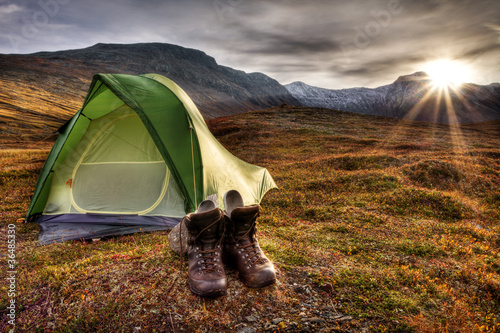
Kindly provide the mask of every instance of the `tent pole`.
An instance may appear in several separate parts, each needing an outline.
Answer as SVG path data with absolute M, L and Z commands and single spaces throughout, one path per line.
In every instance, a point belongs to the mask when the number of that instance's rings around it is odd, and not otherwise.
M 195 171 L 194 155 L 193 138 L 193 127 L 191 126 L 189 127 L 190 133 L 191 144 L 192 162 L 193 175 L 194 191 L 195 206 L 195 210 L 196 212 L 197 200 L 197 193 Z

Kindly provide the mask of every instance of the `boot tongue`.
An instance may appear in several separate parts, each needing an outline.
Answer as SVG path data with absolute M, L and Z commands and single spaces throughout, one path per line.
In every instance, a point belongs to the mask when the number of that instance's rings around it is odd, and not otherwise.
M 231 219 L 234 223 L 234 237 L 241 248 L 245 252 L 245 256 L 252 260 L 252 263 L 265 263 L 265 259 L 261 255 L 260 250 L 256 242 L 255 236 L 256 232 L 256 224 L 255 222 L 260 213 L 260 205 L 255 205 L 253 206 L 242 207 L 234 209 L 231 213 Z
M 254 226 L 254 222 L 258 215 L 260 210 L 260 205 L 255 205 L 253 206 L 235 208 L 231 213 L 231 219 L 233 220 L 235 229 L 234 232 L 235 237 L 241 237 L 248 233 L 248 239 L 250 240 L 253 235 L 253 231 L 248 231 Z
M 202 244 L 205 249 L 205 245 L 212 246 L 220 240 L 220 233 L 221 223 L 215 223 L 221 219 L 221 211 L 217 208 L 212 210 L 205 212 L 194 214 L 191 217 L 191 221 L 190 225 L 197 236 L 198 236 L 197 241 Z

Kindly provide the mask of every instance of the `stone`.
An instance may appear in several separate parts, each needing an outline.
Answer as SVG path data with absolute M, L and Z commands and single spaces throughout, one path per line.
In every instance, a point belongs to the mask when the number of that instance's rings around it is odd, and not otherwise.
M 246 316 L 245 319 L 246 321 L 251 322 L 255 322 L 259 319 L 257 317 L 253 315 L 248 315 L 250 316 Z
M 188 241 L 188 231 L 186 226 L 184 222 L 183 222 L 176 225 L 170 232 L 168 236 L 169 245 L 171 249 L 175 254 L 180 255 L 181 244 L 180 243 L 181 241 L 180 236 L 182 236 L 182 245 L 183 255 L 187 257 Z M 182 231 L 181 228 L 181 223 L 182 225 Z
M 310 318 L 309 321 L 312 323 L 323 323 L 324 321 L 324 319 L 317 317 L 312 317 L 314 318 Z
M 279 329 L 277 325 L 270 325 L 266 327 L 266 331 L 271 332 L 275 332 Z
M 271 319 L 271 323 L 274 325 L 276 325 L 282 322 L 283 320 L 283 318 L 276 318 L 272 320 Z

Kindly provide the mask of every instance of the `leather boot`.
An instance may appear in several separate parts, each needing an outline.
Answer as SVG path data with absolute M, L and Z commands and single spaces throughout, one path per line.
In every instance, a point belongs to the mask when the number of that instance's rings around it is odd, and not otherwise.
M 225 294 L 227 287 L 226 275 L 223 267 L 221 255 L 222 249 L 222 240 L 224 236 L 225 226 L 224 213 L 211 202 L 203 201 L 197 212 L 189 214 L 183 219 L 189 232 L 188 243 L 188 258 L 189 266 L 188 275 L 190 283 L 190 288 L 193 293 L 200 296 L 208 297 L 219 296 Z
M 258 205 L 244 207 L 243 201 L 240 195 L 236 190 L 231 190 L 224 197 L 224 202 L 226 210 L 227 234 L 224 240 L 224 260 L 229 265 L 235 266 L 239 273 L 239 277 L 246 286 L 254 288 L 260 288 L 275 283 L 276 279 L 276 273 L 273 265 L 260 248 L 256 236 L 256 220 L 260 213 L 260 206 Z

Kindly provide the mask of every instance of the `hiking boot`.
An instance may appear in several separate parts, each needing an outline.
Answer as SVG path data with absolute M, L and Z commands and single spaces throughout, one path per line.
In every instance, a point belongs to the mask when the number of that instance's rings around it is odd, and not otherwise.
M 256 205 L 244 207 L 242 196 L 235 190 L 231 190 L 226 193 L 224 197 L 224 203 L 226 210 L 226 217 L 228 232 L 224 240 L 224 259 L 227 264 L 235 267 L 239 273 L 239 277 L 246 286 L 254 288 L 260 288 L 275 283 L 276 279 L 276 273 L 273 265 L 260 248 L 256 236 L 256 220 L 260 213 L 260 206 Z
M 176 255 L 183 256 L 187 256 L 187 250 L 188 238 L 189 234 L 185 223 L 179 223 L 168 233 L 168 242 L 171 249 Z M 206 209 L 213 209 L 213 206 L 209 203 L 205 202 L 208 200 L 213 201 L 215 207 L 219 205 L 217 195 L 213 194 L 207 197 L 205 201 L 201 203 L 198 209 L 198 211 Z
M 224 213 L 211 201 L 205 200 L 200 205 L 196 213 L 192 213 L 187 215 L 184 220 L 189 234 L 188 239 L 188 260 L 189 264 L 188 275 L 190 283 L 190 288 L 193 293 L 200 296 L 208 297 L 219 296 L 225 294 L 227 286 L 227 281 L 221 258 L 222 240 L 224 235 L 225 227 Z

